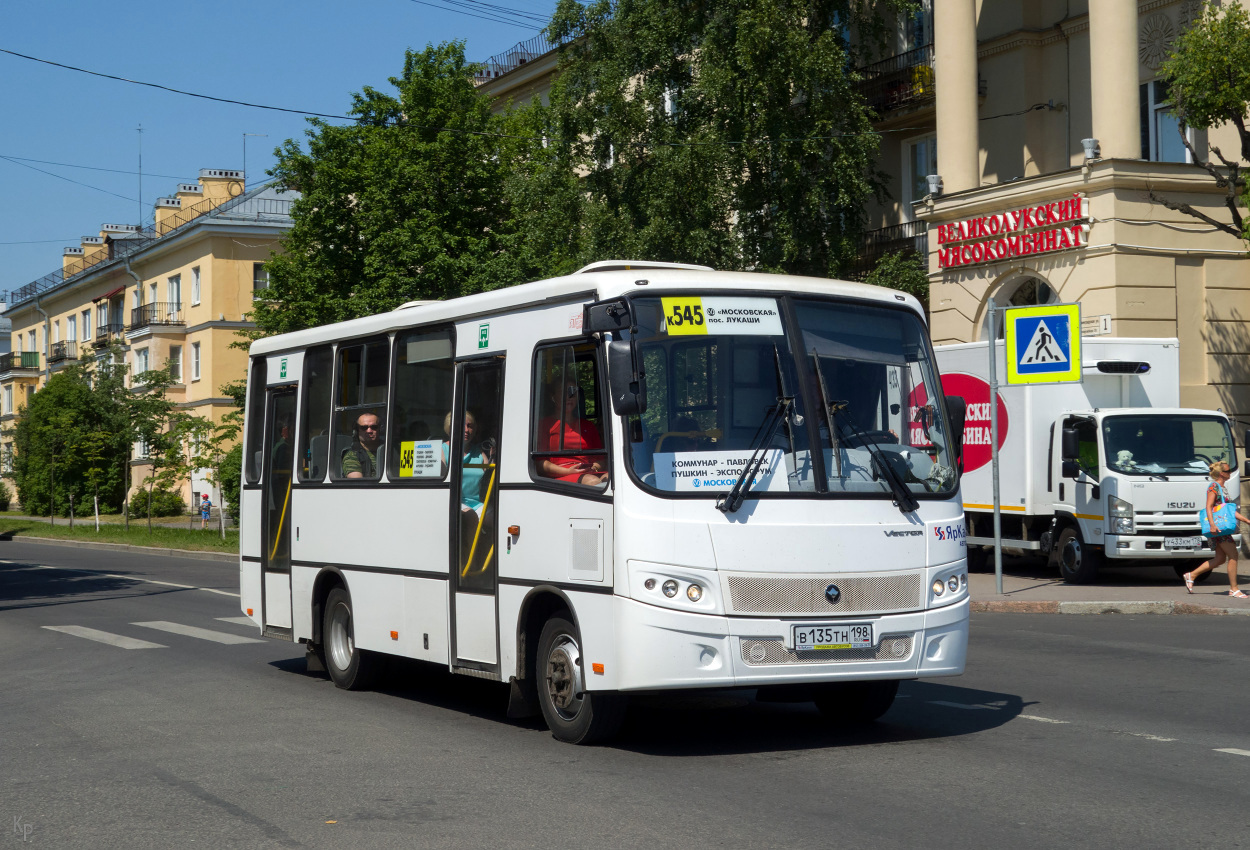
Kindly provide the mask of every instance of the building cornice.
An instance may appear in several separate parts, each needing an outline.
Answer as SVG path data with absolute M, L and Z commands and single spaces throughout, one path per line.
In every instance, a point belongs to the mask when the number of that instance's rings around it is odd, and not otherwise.
M 1044 47 L 1066 40 L 1075 34 L 1087 31 L 1089 27 L 1088 13 L 1066 17 L 1047 28 L 1023 28 L 997 35 L 978 43 L 978 59 L 983 59 L 1019 48 Z M 1143 15 L 1164 7 L 1176 5 L 1182 0 L 1138 0 L 1138 19 Z

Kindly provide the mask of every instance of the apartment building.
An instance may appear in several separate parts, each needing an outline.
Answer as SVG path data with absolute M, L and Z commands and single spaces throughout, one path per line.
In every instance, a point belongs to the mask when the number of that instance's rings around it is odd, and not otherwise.
M 64 248 L 61 269 L 10 292 L 3 318 L 11 323 L 11 352 L 0 356 L 0 427 L 5 427 L 30 397 L 56 372 L 84 358 L 101 356 L 113 343 L 120 346 L 132 375 L 169 365 L 176 379 L 169 395 L 183 407 L 215 421 L 233 408 L 233 400 L 220 394 L 221 385 L 246 376 L 246 353 L 231 347 L 241 329 L 253 327 L 247 319 L 256 292 L 268 286 L 265 264 L 291 226 L 290 209 L 296 195 L 265 186 L 245 191 L 245 174 L 237 170 L 203 169 L 196 182 L 179 184 L 175 192 L 156 201 L 152 226 L 103 224 L 97 235 L 83 237 L 79 245 Z M 206 491 L 220 505 L 219 493 L 199 474 L 183 488 L 187 502 Z M 151 469 L 139 448 L 131 464 L 136 488 Z M 0 461 L 4 474 L 11 472 L 11 437 L 0 436 Z

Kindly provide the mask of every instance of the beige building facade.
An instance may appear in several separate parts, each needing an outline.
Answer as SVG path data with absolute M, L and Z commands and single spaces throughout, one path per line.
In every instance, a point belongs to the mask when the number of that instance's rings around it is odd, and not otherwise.
M 187 410 L 215 421 L 234 408 L 232 399 L 221 394 L 221 385 L 246 377 L 246 352 L 232 347 L 240 330 L 254 326 L 247 318 L 255 293 L 268 285 L 265 264 L 291 226 L 290 207 L 295 195 L 268 186 L 246 191 L 243 172 L 205 168 L 196 183 L 180 184 L 176 192 L 157 201 L 153 226 L 143 229 L 130 225 L 103 224 L 97 236 L 82 237 L 80 245 L 64 248 L 61 270 L 12 291 L 4 316 L 12 322 L 10 354 L 0 356 L 0 427 L 9 428 L 22 405 L 57 372 L 84 359 L 105 356 L 113 345 L 120 346 L 131 376 L 169 366 L 176 380 L 168 395 Z M 219 505 L 219 492 L 199 473 L 182 488 L 187 504 L 204 491 Z M 152 469 L 139 446 L 132 462 L 132 486 L 137 488 Z M 5 477 L 11 472 L 12 437 L 0 436 L 0 459 Z

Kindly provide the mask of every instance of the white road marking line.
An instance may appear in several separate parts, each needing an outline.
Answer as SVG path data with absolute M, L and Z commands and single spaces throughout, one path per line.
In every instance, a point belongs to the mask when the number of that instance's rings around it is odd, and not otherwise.
M 975 705 L 963 704 L 946 701 L 928 701 L 929 704 L 968 710 L 1000 710 L 997 706 Z
M 165 621 L 134 622 L 134 625 L 202 639 L 224 644 L 239 644 L 259 642 L 263 641 L 253 638 Z
M 248 626 L 255 627 L 256 623 L 251 618 L 243 616 L 237 617 L 219 617 L 214 619 L 219 621 L 242 626 Z
M 1040 722 L 1054 724 L 1061 724 L 1065 725 L 1071 722 L 1056 719 L 1033 715 L 1020 714 L 1018 718 Z
M 1132 732 L 1120 730 L 1111 730 L 1116 734 L 1121 734 L 1144 739 L 1159 742 L 1173 742 L 1178 739 L 1158 736 L 1152 734 Z
M 167 582 L 125 575 L 104 573 L 95 570 L 41 565 L 33 565 L 40 569 L 85 573 L 105 577 L 172 587 L 183 589 L 195 589 L 232 597 L 239 598 L 240 594 L 213 588 Z M 3 561 L 3 563 L 15 563 L 11 561 Z
M 159 644 L 93 629 L 74 625 L 65 626 L 43 626 L 42 628 L 130 650 L 135 649 L 144 649 L 167 648 L 166 646 Z
M 1250 750 L 1234 748 L 1220 748 L 1213 751 L 1237 755 L 1250 757 Z

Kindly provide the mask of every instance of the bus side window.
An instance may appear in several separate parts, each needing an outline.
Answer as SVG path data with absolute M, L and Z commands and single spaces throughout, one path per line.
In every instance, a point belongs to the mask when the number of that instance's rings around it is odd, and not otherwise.
M 330 345 L 307 350 L 305 357 L 299 450 L 297 467 L 299 480 L 317 482 L 323 481 L 327 470 L 327 455 L 330 439 L 330 431 L 333 355 Z
M 609 461 L 603 437 L 607 423 L 604 413 L 595 346 L 591 342 L 551 346 L 538 350 L 535 365 L 533 406 L 534 443 L 531 449 L 532 470 L 535 478 L 596 487 L 606 486 L 609 478 Z
M 389 342 L 384 339 L 339 347 L 336 380 L 338 396 L 335 407 L 334 425 L 329 464 L 332 478 L 338 480 L 366 479 L 375 480 L 380 477 L 386 415 L 386 394 L 389 381 Z
M 263 454 L 265 403 L 265 395 L 267 380 L 267 360 L 263 357 L 257 357 L 252 362 L 248 388 L 247 415 L 247 444 L 245 448 L 245 478 L 247 484 L 256 484 L 260 480 L 263 464 Z
M 388 469 L 389 479 L 442 480 L 445 476 L 444 451 L 450 436 L 443 428 L 452 408 L 454 374 L 451 332 L 446 329 L 433 330 L 416 330 L 397 334 L 394 348 L 395 366 L 395 384 L 388 431 L 390 435 Z

